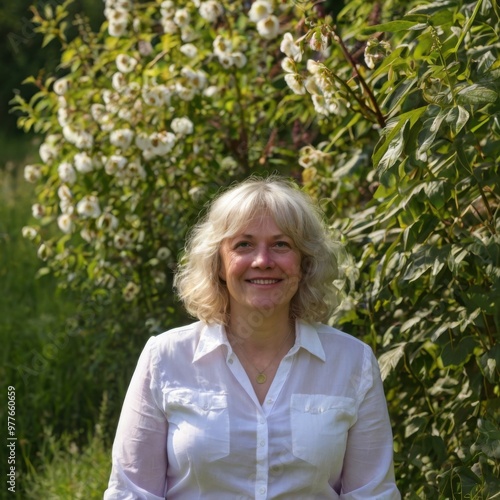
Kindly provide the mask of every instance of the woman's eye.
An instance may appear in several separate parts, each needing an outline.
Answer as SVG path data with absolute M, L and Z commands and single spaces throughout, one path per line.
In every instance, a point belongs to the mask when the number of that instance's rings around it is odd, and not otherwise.
M 234 246 L 234 248 L 246 248 L 250 246 L 250 243 L 246 241 L 239 241 L 241 242 L 237 242 Z
M 279 241 L 275 243 L 275 246 L 279 248 L 290 248 L 291 246 L 288 242 L 284 241 Z

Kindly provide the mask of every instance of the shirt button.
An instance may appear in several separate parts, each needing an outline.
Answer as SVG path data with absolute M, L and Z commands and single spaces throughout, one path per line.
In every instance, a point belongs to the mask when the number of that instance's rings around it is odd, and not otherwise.
M 272 398 L 268 398 L 270 399 L 267 399 L 266 403 L 268 404 L 272 404 L 273 403 L 273 399 Z
M 266 444 L 264 440 L 261 440 L 259 443 L 259 445 L 262 447 L 266 445 L 264 444 Z
M 261 494 L 265 494 L 266 492 L 266 488 L 262 486 L 259 491 L 260 493 Z
M 233 360 L 231 357 L 228 361 L 229 364 L 233 364 Z

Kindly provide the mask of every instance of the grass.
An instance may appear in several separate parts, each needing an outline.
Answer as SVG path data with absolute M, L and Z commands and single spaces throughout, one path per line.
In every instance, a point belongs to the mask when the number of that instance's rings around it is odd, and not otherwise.
M 16 495 L 8 492 L 5 482 L 0 489 L 0 498 L 52 498 L 56 499 L 101 498 L 108 474 L 109 453 L 102 425 L 94 427 L 103 391 L 99 384 L 99 378 L 91 368 L 93 343 L 81 336 L 70 335 L 69 323 L 74 319 L 78 298 L 67 292 L 61 293 L 53 276 L 48 275 L 35 279 L 36 274 L 41 265 L 32 242 L 22 238 L 21 229 L 31 221 L 31 205 L 35 199 L 34 188 L 23 179 L 23 165 L 31 161 L 35 148 L 29 141 L 15 142 L 0 135 L 0 272 L 0 375 L 2 397 L 6 402 L 8 385 L 15 387 L 16 399 L 15 421 L 17 442 L 16 453 Z M 3 445 L 0 454 L 2 475 L 7 465 L 7 448 Z M 8 429 L 2 403 L 0 417 L 2 429 Z

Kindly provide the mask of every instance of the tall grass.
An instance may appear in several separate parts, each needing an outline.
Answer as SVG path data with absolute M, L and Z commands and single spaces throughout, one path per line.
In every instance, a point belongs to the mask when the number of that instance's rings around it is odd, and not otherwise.
M 34 279 L 41 264 L 32 243 L 22 237 L 21 228 L 31 220 L 31 206 L 35 197 L 33 187 L 25 182 L 22 175 L 23 165 L 31 160 L 25 154 L 34 148 L 25 140 L 14 147 L 0 136 L 0 293 L 0 379 L 3 400 L 0 406 L 2 437 L 7 429 L 5 410 L 7 399 L 7 387 L 15 386 L 16 400 L 16 471 L 18 475 L 15 495 L 8 491 L 5 480 L 0 487 L 0 498 L 27 498 L 27 493 L 36 487 L 40 498 L 92 498 L 88 488 L 100 482 L 97 495 L 102 495 L 102 470 L 98 477 L 95 462 L 103 462 L 107 455 L 103 425 L 94 436 L 94 430 L 104 389 L 99 384 L 99 377 L 92 368 L 93 344 L 83 335 L 75 335 L 74 321 L 78 298 L 70 293 L 58 291 L 56 280 L 49 275 Z M 0 454 L 2 477 L 6 478 L 7 452 L 4 440 Z M 78 481 L 93 483 L 83 488 L 87 493 L 83 496 L 72 494 L 80 488 Z M 82 450 L 81 445 L 88 442 L 87 446 Z

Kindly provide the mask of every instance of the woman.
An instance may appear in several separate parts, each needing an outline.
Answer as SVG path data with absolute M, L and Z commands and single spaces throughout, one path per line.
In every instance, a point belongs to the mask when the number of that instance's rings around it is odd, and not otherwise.
M 324 324 L 335 305 L 336 260 L 333 247 L 321 218 L 310 200 L 290 182 L 273 177 L 261 180 L 253 178 L 225 192 L 213 202 L 205 219 L 194 228 L 174 284 L 188 312 L 200 321 L 151 338 L 143 351 L 126 396 L 113 448 L 113 468 L 105 499 L 287 499 L 400 499 L 394 480 L 392 460 L 392 436 L 383 389 L 376 360 L 367 344 Z

